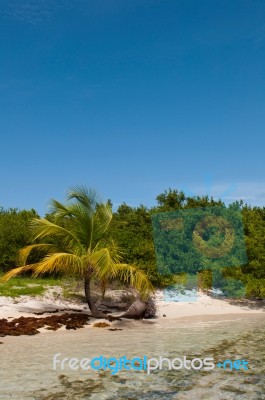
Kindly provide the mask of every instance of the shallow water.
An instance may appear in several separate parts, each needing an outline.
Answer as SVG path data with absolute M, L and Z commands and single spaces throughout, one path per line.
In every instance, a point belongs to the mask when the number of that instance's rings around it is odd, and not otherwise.
M 165 319 L 157 321 L 128 321 L 125 326 L 117 324 L 123 331 L 110 331 L 105 328 L 87 328 L 76 331 L 65 331 L 49 332 L 34 336 L 8 337 L 1 339 L 1 368 L 0 377 L 1 381 L 0 400 L 39 400 L 74 399 L 110 400 L 115 399 L 142 400 L 160 399 L 219 400 L 238 399 L 255 400 L 265 399 L 265 315 L 241 315 L 222 317 L 223 322 L 217 317 L 190 318 L 174 320 Z M 153 371 L 149 375 L 144 371 L 121 371 L 113 376 L 109 370 L 101 372 L 93 371 L 52 370 L 53 355 L 60 352 L 60 358 L 91 358 L 101 355 L 118 358 L 125 355 L 129 358 L 147 356 L 151 358 L 162 356 L 172 359 L 176 357 L 198 358 L 213 357 L 215 362 L 231 359 L 244 359 L 249 361 L 249 371 L 226 371 L 216 368 L 210 371 L 194 370 L 170 370 L 166 369 Z

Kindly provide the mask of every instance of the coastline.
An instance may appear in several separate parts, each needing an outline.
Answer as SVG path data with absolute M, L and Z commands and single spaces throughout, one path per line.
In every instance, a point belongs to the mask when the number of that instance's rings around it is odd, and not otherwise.
M 109 321 L 105 319 L 97 319 L 93 318 L 86 304 L 82 304 L 75 301 L 53 296 L 52 292 L 48 290 L 45 296 L 39 297 L 21 296 L 20 298 L 0 297 L 0 319 L 5 320 L 9 323 L 14 320 L 17 321 L 22 317 L 24 326 L 29 320 L 31 325 L 35 321 L 45 318 L 50 322 L 40 327 L 36 326 L 37 333 L 50 332 L 57 330 L 64 331 L 71 329 L 94 328 L 95 323 L 104 323 L 99 330 L 102 331 L 106 329 L 113 330 L 119 330 L 131 326 L 135 326 L 135 320 L 123 319 L 116 321 Z M 224 321 L 254 316 L 265 318 L 265 305 L 263 301 L 220 299 L 216 298 L 200 293 L 196 302 L 178 302 L 174 301 L 170 302 L 163 301 L 163 297 L 162 292 L 158 290 L 155 296 L 157 307 L 157 317 L 150 319 L 143 319 L 142 322 L 151 324 L 162 325 L 167 325 L 167 321 L 173 320 L 205 322 L 210 321 Z M 64 326 L 56 327 L 57 319 L 61 317 L 67 320 L 67 316 L 75 319 L 78 323 L 74 326 L 73 321 L 68 325 L 63 322 Z M 4 335 L 0 333 L 2 338 L 10 335 Z M 119 315 L 113 311 L 112 315 Z M 85 317 L 87 317 L 87 321 L 83 322 Z M 25 334 L 22 333 L 17 336 Z
M 160 318 L 166 315 L 166 318 L 171 318 L 194 317 L 212 315 L 243 314 L 263 314 L 265 311 L 265 304 L 264 302 L 236 299 L 217 298 L 204 294 L 200 293 L 196 302 L 166 302 L 161 299 L 161 293 L 158 302 L 158 317 Z

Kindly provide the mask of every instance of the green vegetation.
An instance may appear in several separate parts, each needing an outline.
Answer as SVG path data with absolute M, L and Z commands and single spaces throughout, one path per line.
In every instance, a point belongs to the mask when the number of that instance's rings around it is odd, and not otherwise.
M 6 271 L 14 267 L 17 263 L 17 259 L 18 251 L 23 247 L 31 243 L 30 234 L 28 227 L 28 224 L 31 219 L 38 217 L 37 213 L 33 209 L 29 211 L 25 210 L 20 211 L 16 209 L 11 208 L 7 210 L 0 208 L 0 271 Z
M 125 261 L 134 262 L 146 271 L 149 277 L 155 286 L 165 287 L 180 282 L 178 276 L 170 275 L 160 275 L 157 270 L 151 219 L 152 215 L 163 212 L 183 210 L 195 207 L 206 207 L 219 206 L 226 207 L 224 203 L 220 200 L 216 201 L 206 196 L 198 196 L 190 197 L 179 191 L 170 189 L 157 196 L 157 206 L 148 209 L 142 205 L 134 208 L 122 203 L 115 214 L 110 227 L 110 235 L 121 245 L 124 250 Z M 245 296 L 252 297 L 265 298 L 265 208 L 245 206 L 241 200 L 230 205 L 229 207 L 240 208 L 242 212 L 247 255 L 248 260 L 247 265 L 224 269 L 224 277 L 226 278 L 222 283 L 222 289 L 229 295 L 238 285 L 237 281 L 241 280 L 245 286 Z M 206 271 L 199 273 L 198 281 L 201 288 L 206 290 L 211 288 L 212 282 L 211 274 Z M 174 241 L 169 240 L 167 244 L 166 254 L 172 254 L 175 252 Z M 194 265 L 197 259 L 193 257 L 190 261 L 190 270 L 194 269 Z M 238 295 L 242 294 L 242 287 L 238 286 Z
M 47 287 L 56 286 L 56 285 L 61 286 L 62 284 L 62 280 L 51 277 L 41 278 L 37 278 L 33 280 L 29 277 L 14 277 L 13 279 L 5 283 L 0 283 L 0 296 L 18 297 L 22 295 L 28 295 L 32 296 L 45 294 L 44 293 Z
M 112 215 L 110 201 L 104 206 L 106 227 L 100 238 L 100 247 L 96 247 L 96 238 L 90 250 L 100 250 L 102 254 L 109 255 L 109 261 L 113 254 L 118 265 L 116 257 L 119 253 L 126 264 L 137 266 L 146 273 L 153 285 L 157 287 L 164 287 L 184 280 L 183 275 L 170 275 L 164 276 L 158 273 L 157 269 L 151 218 L 153 214 L 169 211 L 183 210 L 194 207 L 225 206 L 221 200 L 216 201 L 206 196 L 187 196 L 182 192 L 170 189 L 157 196 L 157 206 L 150 208 L 141 205 L 137 207 L 131 207 L 124 203 Z M 224 273 L 227 281 L 227 293 L 233 289 L 239 279 L 244 283 L 247 297 L 265 298 L 265 207 L 251 207 L 240 202 L 234 202 L 230 207 L 239 207 L 242 212 L 248 261 L 246 265 L 225 269 Z M 73 224 L 77 217 L 67 217 L 67 210 L 59 203 L 54 203 L 55 208 L 53 212 L 46 215 L 45 222 L 39 218 L 34 210 L 28 211 L 8 210 L 0 209 L 0 271 L 5 272 L 18 265 L 17 253 L 21 248 L 34 243 L 28 228 L 28 223 L 33 217 L 39 229 L 49 222 L 64 226 L 71 223 Z M 206 290 L 211 286 L 212 278 L 209 272 L 205 271 L 199 274 L 199 285 Z M 52 231 L 40 240 L 40 236 L 37 240 L 39 244 L 51 244 L 50 239 L 53 236 L 53 244 L 60 245 L 60 235 L 51 235 Z M 103 292 L 106 285 L 113 277 L 107 274 L 95 273 L 94 278 L 101 282 Z M 32 264 L 41 255 L 33 250 L 28 259 Z M 13 280 L 7 285 L 16 286 L 15 281 Z M 57 263 L 54 270 L 61 271 Z M 103 248 L 108 248 L 110 252 L 104 253 Z M 121 249 L 121 254 L 117 250 L 116 245 Z M 169 240 L 169 254 L 171 252 Z M 119 276 L 114 273 L 115 279 Z M 2 294 L 4 289 L 1 284 Z M 67 252 L 71 253 L 69 247 Z
M 34 243 L 27 246 L 20 250 L 18 261 L 21 266 L 12 269 L 3 276 L 2 280 L 6 281 L 19 274 L 31 271 L 34 277 L 47 274 L 63 274 L 83 279 L 86 298 L 89 307 L 94 317 L 101 317 L 105 316 L 97 307 L 91 295 L 91 281 L 96 278 L 104 289 L 111 279 L 119 279 L 131 285 L 145 297 L 153 290 L 152 285 L 144 272 L 134 265 L 122 263 L 121 258 L 116 246 L 105 236 L 112 218 L 112 212 L 109 203 L 104 204 L 100 200 L 96 192 L 82 187 L 78 187 L 69 191 L 65 205 L 53 199 L 50 204 L 52 212 L 50 218 L 33 218 L 30 224 L 30 230 Z

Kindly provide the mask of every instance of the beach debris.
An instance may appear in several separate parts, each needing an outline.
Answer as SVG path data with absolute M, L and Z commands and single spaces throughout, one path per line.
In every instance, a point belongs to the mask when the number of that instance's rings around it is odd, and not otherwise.
M 45 317 L 23 317 L 16 318 L 9 322 L 7 319 L 0 319 L 0 337 L 9 336 L 34 335 L 40 333 L 38 329 L 43 328 L 56 331 L 58 329 L 64 326 L 68 329 L 74 329 L 81 328 L 88 324 L 89 319 L 90 319 L 89 315 L 82 313 L 71 313 L 73 314 L 67 313 L 60 315 L 53 315 Z
M 138 299 L 134 302 L 133 302 L 126 312 L 119 316 L 119 318 L 130 318 L 134 319 L 141 318 L 146 310 L 146 303 Z
M 112 331 L 120 331 L 124 329 L 119 328 L 110 328 L 107 330 Z
M 105 322 L 97 322 L 93 324 L 93 327 L 97 327 L 101 328 L 108 327 L 111 325 Z

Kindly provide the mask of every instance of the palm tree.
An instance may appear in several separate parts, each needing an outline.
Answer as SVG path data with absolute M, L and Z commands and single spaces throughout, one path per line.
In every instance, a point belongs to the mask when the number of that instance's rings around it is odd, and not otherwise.
M 69 190 L 66 204 L 51 199 L 50 205 L 52 218 L 34 218 L 30 225 L 33 237 L 33 243 L 19 251 L 19 267 L 13 269 L 4 275 L 2 280 L 6 281 L 19 274 L 31 270 L 33 277 L 49 273 L 54 274 L 58 272 L 83 278 L 84 282 L 84 288 L 87 302 L 93 316 L 99 318 L 105 316 L 97 307 L 92 299 L 90 287 L 92 278 L 96 278 L 105 286 L 109 280 L 117 278 L 129 284 L 141 293 L 144 300 L 153 291 L 153 287 L 145 273 L 135 266 L 122 263 L 120 254 L 114 243 L 107 240 L 105 234 L 110 224 L 112 217 L 111 207 L 109 203 L 103 204 L 95 191 L 84 187 L 77 187 Z M 38 256 L 38 262 L 30 263 L 29 260 L 31 255 Z

